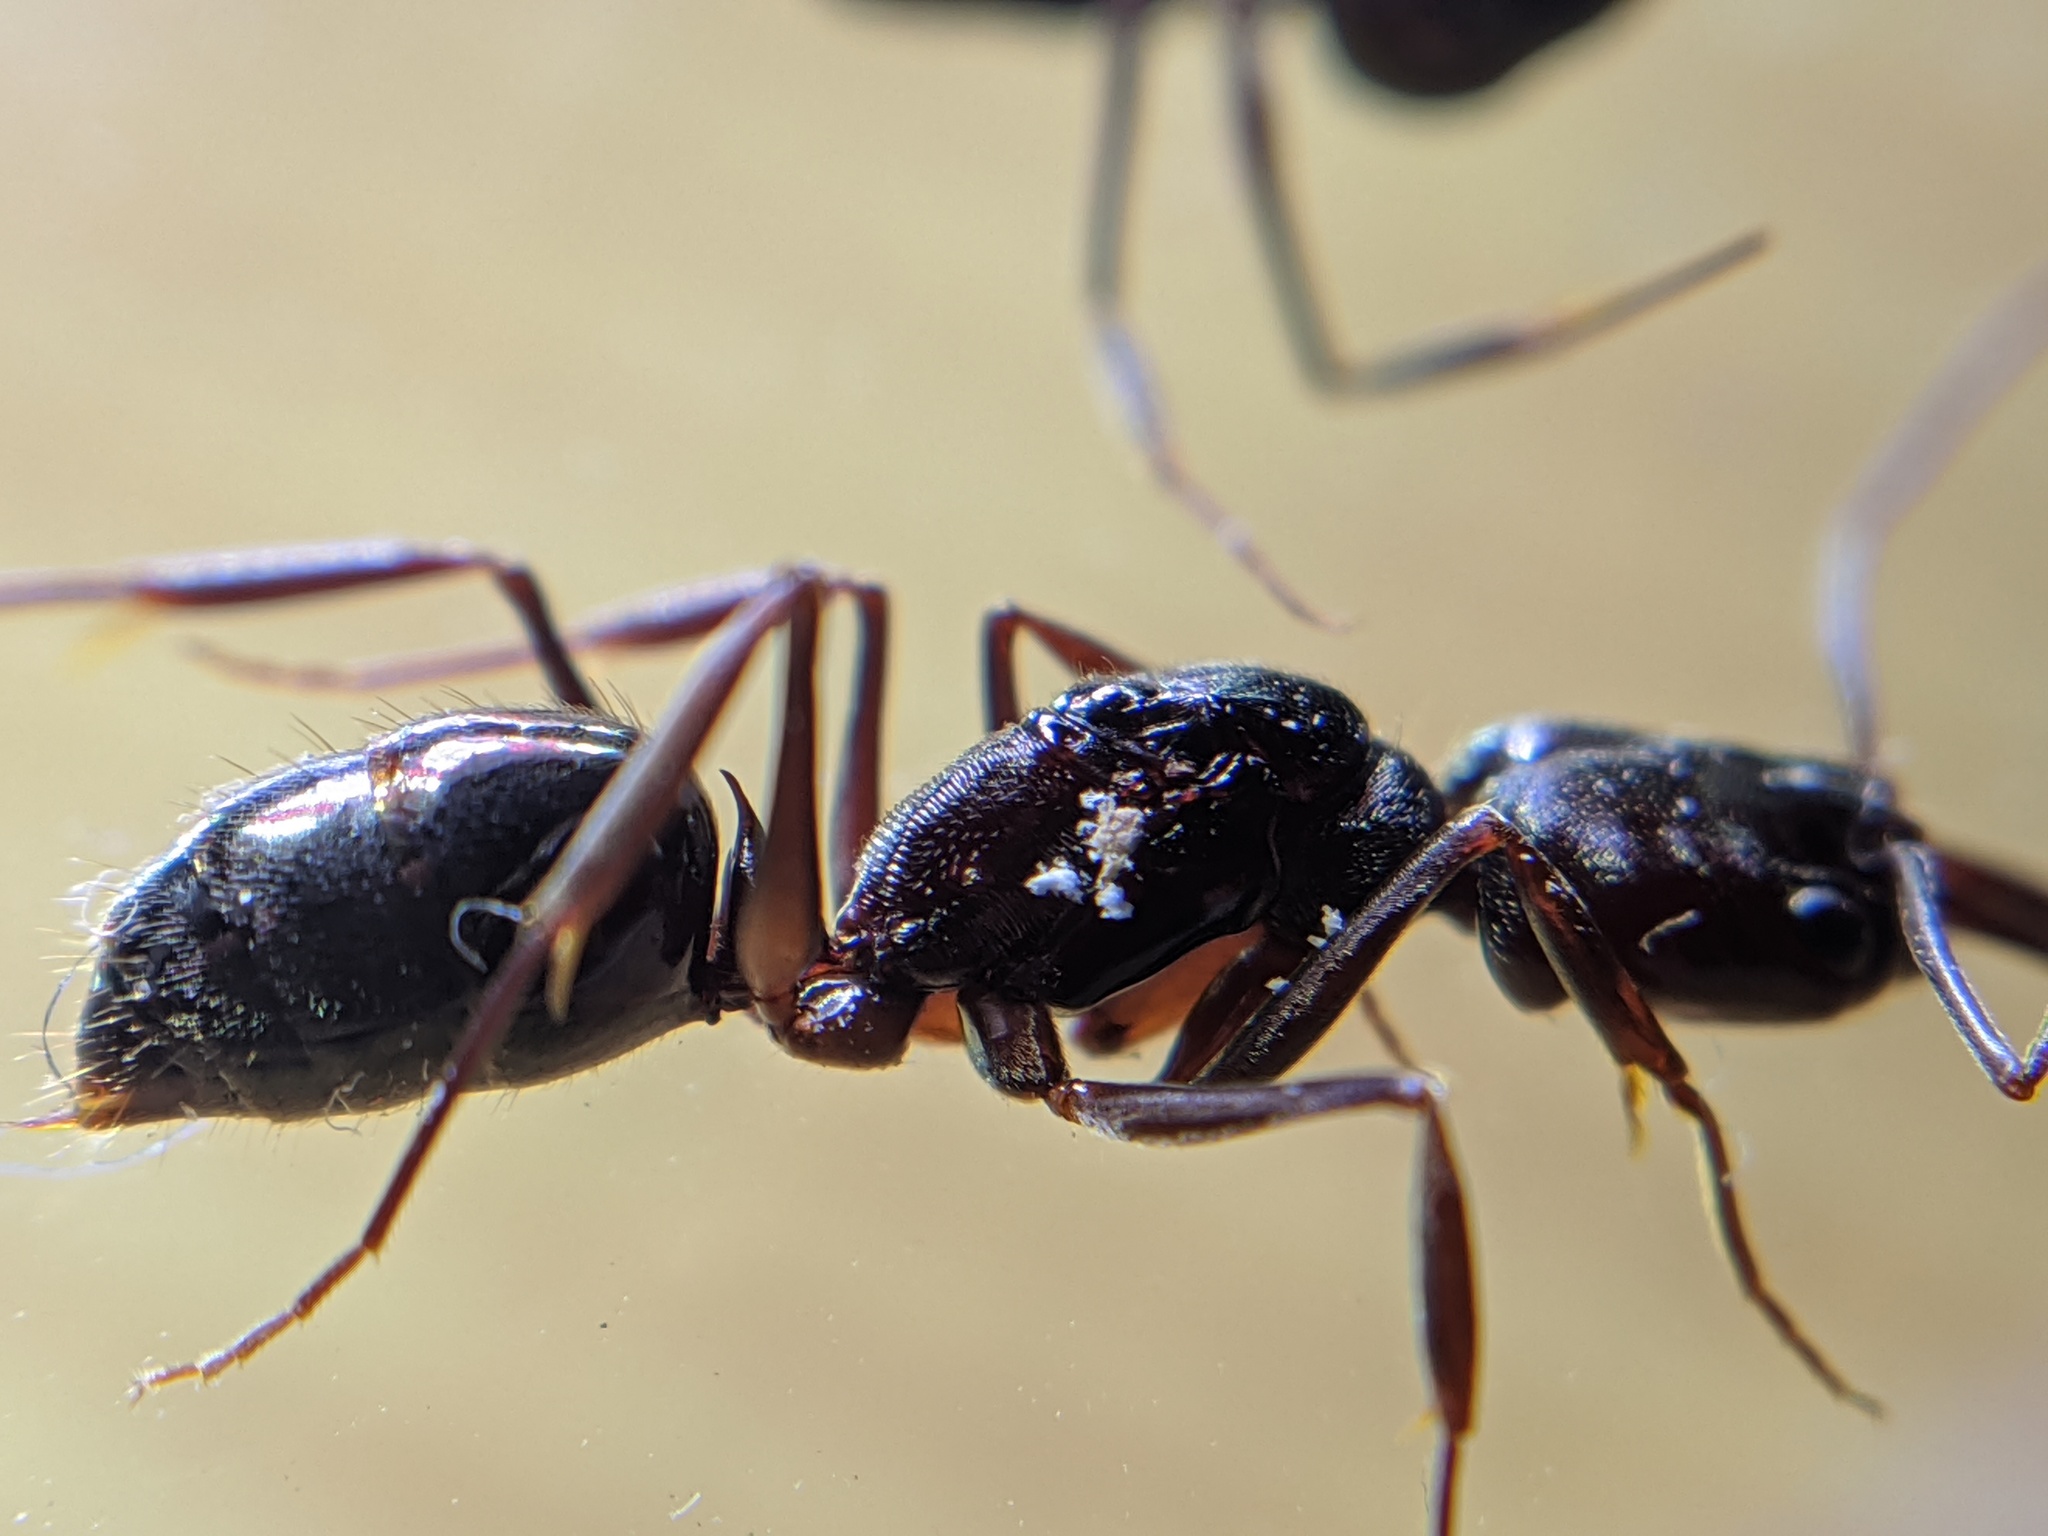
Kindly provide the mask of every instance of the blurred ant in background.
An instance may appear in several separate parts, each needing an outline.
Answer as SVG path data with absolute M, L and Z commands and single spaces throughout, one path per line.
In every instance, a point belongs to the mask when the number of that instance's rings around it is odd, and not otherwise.
M 1261 0 L 1219 0 L 1232 122 L 1260 246 L 1300 373 L 1317 389 L 1338 396 L 1386 396 L 1470 371 L 1572 347 L 1695 288 L 1762 252 L 1766 237 L 1754 231 L 1608 295 L 1529 316 L 1475 325 L 1360 358 L 1347 354 L 1318 294 L 1282 169 L 1260 49 Z M 1147 351 L 1125 316 L 1124 268 L 1144 29 L 1157 0 L 1022 0 L 1040 12 L 1099 10 L 1108 31 L 1108 68 L 1086 220 L 1085 279 L 1099 362 L 1129 437 L 1143 454 L 1157 483 L 1292 615 L 1321 628 L 1346 628 L 1297 591 L 1252 535 L 1189 470 Z M 1610 10 L 1616 0 L 1327 0 L 1328 17 L 1346 58 L 1361 76 L 1404 97 L 1445 102 L 1486 91 L 1535 54 Z
M 359 544 L 167 558 L 98 571 L 22 573 L 0 582 L 0 607 L 121 599 L 173 607 L 257 603 L 460 570 L 489 573 L 523 620 L 557 707 L 444 713 L 223 790 L 169 851 L 120 890 L 96 925 L 67 1108 L 26 1124 L 88 1130 L 217 1116 L 300 1119 L 425 1103 L 416 1130 L 360 1239 L 284 1308 L 215 1353 L 143 1372 L 136 1389 L 217 1376 L 302 1320 L 383 1243 L 460 1094 L 554 1079 L 612 1058 L 683 1023 L 751 1010 L 786 1051 L 824 1065 L 873 1069 L 900 1061 L 913 1034 L 959 1039 L 990 1086 L 1113 1139 L 1177 1146 L 1373 1107 L 1407 1112 L 1418 1123 L 1417 1291 L 1439 1440 L 1432 1528 L 1448 1536 L 1476 1392 L 1479 1329 L 1466 1200 L 1445 1127 L 1446 1088 L 1383 1029 L 1395 1068 L 1289 1080 L 1418 916 L 1437 909 L 1475 932 L 1495 981 L 1519 1007 L 1579 1006 L 1619 1067 L 1632 1126 L 1653 1083 L 1699 1135 L 1714 1221 L 1742 1289 L 1788 1347 L 1837 1396 L 1875 1414 L 1769 1289 L 1741 1214 L 1726 1135 L 1658 1014 L 1793 1024 L 1838 1016 L 1917 968 L 1994 1085 L 2025 1101 L 2048 1073 L 2048 1027 L 2018 1051 L 1974 994 L 1949 945 L 1953 926 L 2048 956 L 2048 889 L 1926 841 L 1880 768 L 1866 630 L 1873 575 L 1884 538 L 2048 340 L 2048 265 L 1991 313 L 1920 400 L 1837 514 L 1825 564 L 1822 633 L 1852 741 L 1846 764 L 1559 720 L 1524 719 L 1480 732 L 1437 781 L 1333 687 L 1245 662 L 1147 670 L 1078 631 L 1012 607 L 990 615 L 983 638 L 989 735 L 886 815 L 877 806 L 887 602 L 874 585 L 804 568 L 758 573 L 648 597 L 561 631 L 525 568 L 465 546 Z M 718 877 L 718 833 L 693 765 L 755 649 L 778 629 L 787 637 L 771 814 L 764 827 L 731 776 L 738 830 Z M 814 679 L 819 605 L 841 595 L 855 603 L 862 634 L 829 859 L 840 904 L 826 928 L 817 830 Z M 644 731 L 598 712 L 571 654 L 699 637 L 704 649 L 660 721 Z M 268 681 L 375 689 L 505 663 L 521 651 L 489 646 L 329 669 L 233 664 Z M 1076 1077 L 1054 1017 L 1075 1014 L 1083 1048 L 1174 1030 L 1163 1070 L 1148 1084 Z M 1035 637 L 1083 680 L 1042 708 L 1021 711 L 1013 650 L 1019 634 Z

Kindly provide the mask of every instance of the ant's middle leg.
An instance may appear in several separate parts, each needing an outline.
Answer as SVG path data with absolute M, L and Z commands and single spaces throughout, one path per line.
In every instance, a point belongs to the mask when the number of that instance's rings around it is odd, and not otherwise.
M 969 1051 L 986 1080 L 1010 1096 L 1039 1099 L 1070 1122 L 1114 1139 L 1164 1147 L 1224 1139 L 1344 1111 L 1394 1107 L 1419 1117 L 1415 1227 L 1423 1339 L 1440 1439 L 1432 1501 L 1432 1531 L 1443 1536 L 1454 1528 L 1457 1475 L 1462 1446 L 1472 1427 L 1476 1387 L 1478 1330 L 1474 1266 L 1463 1186 L 1444 1125 L 1441 1083 L 1415 1071 L 1360 1073 L 1308 1081 L 1217 1084 L 1125 1083 L 1075 1079 L 1068 1074 L 1052 1014 L 1043 1005 L 1011 1003 L 969 990 L 960 999 Z
M 1293 986 L 1291 979 L 1315 953 L 1313 944 L 1298 937 L 1262 928 L 1235 955 L 1216 975 L 1203 995 L 1186 1013 L 1158 1079 L 1163 1082 L 1211 1081 L 1209 1070 L 1272 995 Z M 1355 995 L 1359 1010 L 1381 1046 L 1397 1066 L 1409 1071 L 1422 1070 L 1370 987 L 1361 987 Z

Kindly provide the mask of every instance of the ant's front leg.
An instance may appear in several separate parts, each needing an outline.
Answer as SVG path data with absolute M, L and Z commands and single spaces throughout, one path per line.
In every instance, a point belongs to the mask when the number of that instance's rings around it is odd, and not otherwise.
M 1924 843 L 1900 839 L 1885 847 L 1898 897 L 1901 923 L 1911 954 L 1985 1075 L 2010 1099 L 2029 1101 L 2048 1070 L 2048 1019 L 2022 1058 L 1979 998 L 1951 949 L 1946 929 L 1949 918 L 2042 951 L 2048 907 L 2042 892 L 2014 878 L 1934 851 Z
M 1218 1140 L 1349 1110 L 1396 1108 L 1419 1117 L 1415 1227 L 1423 1340 L 1441 1438 L 1432 1501 L 1435 1536 L 1448 1536 L 1454 1527 L 1457 1476 L 1462 1443 L 1471 1431 L 1476 1383 L 1478 1330 L 1474 1268 L 1464 1192 L 1444 1124 L 1441 1082 L 1414 1071 L 1359 1073 L 1300 1082 L 1209 1084 L 1125 1083 L 1075 1079 L 1068 1074 L 1054 1020 L 1043 1005 L 1014 1003 L 968 989 L 960 997 L 969 1051 L 984 1078 L 1006 1095 L 1039 1099 L 1063 1119 L 1114 1139 L 1166 1147 Z

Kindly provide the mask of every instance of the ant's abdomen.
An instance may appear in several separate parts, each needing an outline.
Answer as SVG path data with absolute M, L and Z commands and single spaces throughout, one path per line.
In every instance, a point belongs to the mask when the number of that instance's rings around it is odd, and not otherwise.
M 169 852 L 120 891 L 97 928 L 72 1086 L 81 1125 L 114 1125 L 179 1116 L 249 1114 L 277 1120 L 384 1108 L 419 1097 L 445 1061 L 490 968 L 508 947 L 522 902 L 634 741 L 630 727 L 567 711 L 449 714 L 412 723 L 355 752 L 310 758 L 247 783 L 215 801 Z M 557 1076 L 618 1053 L 622 1034 L 649 1034 L 692 1010 L 684 959 L 702 959 L 714 887 L 716 832 L 701 795 L 691 795 L 591 946 L 567 1025 L 553 1025 L 534 1007 L 503 1044 L 485 1085 L 509 1085 Z

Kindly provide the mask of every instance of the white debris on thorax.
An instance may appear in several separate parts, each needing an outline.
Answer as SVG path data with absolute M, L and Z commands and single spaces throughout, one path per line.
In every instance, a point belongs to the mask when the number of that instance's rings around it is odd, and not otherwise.
M 1053 896 L 1079 904 L 1085 901 L 1086 883 L 1076 870 L 1062 858 L 1040 865 L 1024 882 L 1024 887 L 1032 896 Z
M 1311 947 L 1318 950 L 1325 948 L 1330 938 L 1341 932 L 1345 924 L 1344 914 L 1325 904 L 1321 910 L 1321 935 L 1309 935 L 1308 942 Z
M 1077 799 L 1082 809 L 1093 814 L 1075 825 L 1087 858 L 1095 867 L 1092 883 L 1092 899 L 1104 920 L 1121 921 L 1131 918 L 1135 912 L 1119 881 L 1134 865 L 1135 854 L 1144 841 L 1145 810 L 1119 804 L 1113 792 L 1085 790 Z M 1082 904 L 1091 885 L 1066 859 L 1056 859 L 1040 864 L 1024 882 L 1025 890 L 1035 896 L 1051 896 Z

